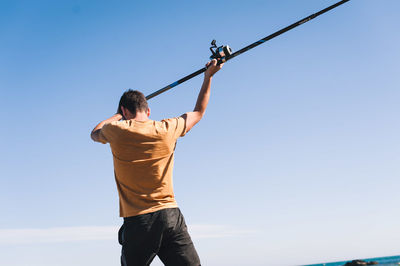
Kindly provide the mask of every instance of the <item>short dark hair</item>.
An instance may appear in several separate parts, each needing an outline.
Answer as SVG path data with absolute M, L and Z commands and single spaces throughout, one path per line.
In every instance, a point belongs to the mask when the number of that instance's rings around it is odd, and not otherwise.
M 119 112 L 122 116 L 122 110 L 121 108 L 122 106 L 127 109 L 132 113 L 132 115 L 136 116 L 136 112 L 147 111 L 148 109 L 148 104 L 146 98 L 142 92 L 135 90 L 130 89 L 126 91 L 125 91 L 121 97 L 120 100 L 118 108 L 118 114 Z

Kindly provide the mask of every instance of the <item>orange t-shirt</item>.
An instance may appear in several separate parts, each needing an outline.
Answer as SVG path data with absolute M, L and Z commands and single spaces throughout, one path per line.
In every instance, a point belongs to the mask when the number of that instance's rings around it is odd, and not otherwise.
M 120 217 L 128 217 L 153 212 L 163 209 L 178 207 L 174 197 L 172 177 L 174 158 L 174 152 L 177 140 L 180 136 L 184 136 L 186 132 L 185 120 L 181 117 L 157 121 L 150 120 L 146 121 L 127 120 L 112 122 L 104 125 L 101 130 L 99 135 L 102 143 L 110 143 L 113 156 L 115 178 L 119 195 Z

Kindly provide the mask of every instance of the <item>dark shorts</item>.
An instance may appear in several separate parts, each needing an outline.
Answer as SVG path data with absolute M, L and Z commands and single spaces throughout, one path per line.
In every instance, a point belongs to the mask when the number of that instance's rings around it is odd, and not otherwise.
M 187 229 L 183 215 L 178 208 L 169 208 L 147 214 L 124 218 L 124 223 L 119 231 L 119 242 L 122 246 L 121 263 L 122 266 L 139 266 L 150 265 L 156 254 L 164 264 L 168 266 L 201 266 L 199 258 Z

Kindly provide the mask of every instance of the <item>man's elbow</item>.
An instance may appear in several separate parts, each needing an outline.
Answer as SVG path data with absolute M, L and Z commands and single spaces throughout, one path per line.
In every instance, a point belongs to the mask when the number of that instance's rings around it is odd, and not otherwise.
M 100 142 L 99 140 L 98 133 L 100 132 L 96 131 L 92 131 L 90 135 L 91 139 L 95 142 Z
M 96 140 L 94 136 L 93 131 L 90 135 L 90 138 L 94 141 L 96 142 Z

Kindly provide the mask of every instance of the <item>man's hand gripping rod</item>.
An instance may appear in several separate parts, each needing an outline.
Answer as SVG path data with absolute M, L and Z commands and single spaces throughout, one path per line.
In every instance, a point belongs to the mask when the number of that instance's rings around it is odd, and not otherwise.
M 298 21 L 270 35 L 247 46 L 232 54 L 232 49 L 228 46 L 223 46 L 217 47 L 215 40 L 212 41 L 210 49 L 212 53 L 212 56 L 210 56 L 210 59 L 217 59 L 219 65 L 251 49 L 272 39 L 288 31 L 309 21 L 317 17 L 322 14 L 327 12 L 351 0 L 343 0 L 320 11 Z M 149 95 L 145 97 L 148 100 L 164 92 L 169 90 L 178 85 L 206 71 L 208 69 L 205 67 L 202 68 L 191 74 L 184 77 L 173 83 L 172 83 Z

